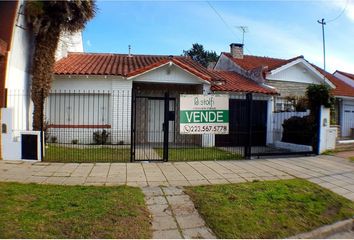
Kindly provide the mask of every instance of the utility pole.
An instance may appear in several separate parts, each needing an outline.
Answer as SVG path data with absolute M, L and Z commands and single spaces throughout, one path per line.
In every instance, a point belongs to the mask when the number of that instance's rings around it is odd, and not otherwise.
M 326 55 L 325 44 L 325 36 L 324 27 L 326 24 L 324 17 L 321 21 L 319 19 L 317 22 L 322 25 L 322 30 L 323 46 L 323 66 L 325 72 L 326 70 L 326 57 L 325 53 Z

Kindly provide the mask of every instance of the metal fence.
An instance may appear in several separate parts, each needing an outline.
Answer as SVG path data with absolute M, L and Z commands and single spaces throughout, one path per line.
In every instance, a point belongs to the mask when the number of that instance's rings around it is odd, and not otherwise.
M 141 161 L 181 161 L 241 159 L 273 155 L 311 154 L 316 153 L 318 144 L 317 120 L 310 116 L 310 110 L 297 112 L 290 108 L 279 108 L 279 103 L 284 104 L 284 100 L 272 96 L 253 94 L 230 94 L 229 107 L 229 134 L 225 135 L 208 134 L 204 135 L 184 135 L 179 132 L 179 93 L 167 93 L 157 96 L 149 96 L 138 94 L 129 90 L 109 91 L 58 91 L 51 92 L 47 98 L 43 100 L 44 107 L 42 128 L 44 137 L 44 161 L 59 162 L 118 162 Z M 7 98 L 7 107 L 13 108 L 13 125 L 12 129 L 14 137 L 19 136 L 20 132 L 31 129 L 32 121 L 32 105 L 29 94 L 23 91 L 8 91 Z M 303 122 L 309 123 L 304 127 Z

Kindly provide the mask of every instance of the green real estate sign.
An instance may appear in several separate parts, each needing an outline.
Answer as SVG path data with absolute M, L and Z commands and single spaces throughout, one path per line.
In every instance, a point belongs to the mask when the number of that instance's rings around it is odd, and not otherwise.
M 229 99 L 228 95 L 217 94 L 209 95 L 203 95 L 181 94 L 180 97 L 180 134 L 229 134 Z

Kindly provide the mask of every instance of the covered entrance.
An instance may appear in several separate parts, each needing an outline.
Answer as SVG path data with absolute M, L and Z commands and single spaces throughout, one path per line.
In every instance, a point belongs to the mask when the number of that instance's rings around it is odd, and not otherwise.
M 186 137 L 179 134 L 179 128 L 178 124 L 179 114 L 179 97 L 180 93 L 198 93 L 202 87 L 198 85 L 158 84 L 134 83 L 133 89 L 132 100 L 131 139 L 131 161 L 168 161 L 168 147 L 180 147 L 185 143 L 186 139 L 193 139 L 189 142 L 193 145 L 196 142 L 200 143 L 199 139 L 193 138 L 189 136 Z

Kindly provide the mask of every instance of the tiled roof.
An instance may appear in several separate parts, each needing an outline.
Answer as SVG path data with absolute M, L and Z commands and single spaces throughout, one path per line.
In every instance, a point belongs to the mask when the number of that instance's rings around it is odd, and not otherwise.
M 338 73 L 343 75 L 349 78 L 354 81 L 354 74 L 349 73 L 345 72 L 343 72 L 338 70 L 335 72 L 339 72 Z
M 233 58 L 231 54 L 229 53 L 222 53 L 242 68 L 246 70 L 251 70 L 260 67 L 268 67 L 268 71 L 270 71 L 280 67 L 295 60 L 299 58 L 303 58 L 303 56 L 299 56 L 289 59 L 284 59 L 265 57 L 249 55 L 245 55 L 242 59 L 237 58 Z
M 234 62 L 241 67 L 246 70 L 250 70 L 259 67 L 263 66 L 263 67 L 267 66 L 269 71 L 273 70 L 293 61 L 300 58 L 303 58 L 303 56 L 299 56 L 294 58 L 288 59 L 283 59 L 264 57 L 254 56 L 248 55 L 244 55 L 244 58 L 242 59 L 233 58 L 230 53 L 222 53 L 229 58 Z M 332 74 L 327 72 L 315 65 L 310 63 L 310 64 L 336 86 L 336 87 L 332 92 L 334 96 L 343 96 L 354 97 L 354 88 L 339 79 Z M 354 80 L 354 75 L 352 74 L 336 71 L 338 72 Z
M 211 87 L 219 91 L 242 92 L 249 92 L 269 94 L 277 94 L 274 90 L 262 86 L 257 83 L 238 74 L 230 72 L 222 72 L 209 70 L 199 64 L 188 57 L 176 56 L 142 55 L 113 54 L 83 53 L 70 53 L 67 57 L 56 62 L 54 69 L 54 73 L 58 75 L 113 75 L 127 77 L 132 77 L 143 73 L 172 61 L 176 65 L 200 78 L 210 82 L 217 81 L 221 81 L 225 84 L 218 86 Z
M 211 89 L 214 91 L 218 91 L 239 92 L 259 93 L 266 94 L 273 94 L 273 95 L 277 94 L 276 90 L 271 88 L 262 86 L 256 82 L 252 80 L 250 80 L 234 72 L 226 71 L 217 71 L 215 70 L 211 72 L 221 80 L 224 80 L 224 84 L 218 85 L 217 84 L 213 85 Z
M 331 91 L 334 96 L 339 96 L 354 97 L 354 88 L 336 77 L 332 74 L 325 71 L 317 66 L 313 64 L 310 64 L 315 68 L 331 82 L 337 87 Z

